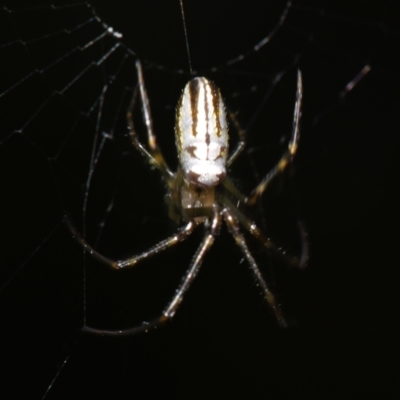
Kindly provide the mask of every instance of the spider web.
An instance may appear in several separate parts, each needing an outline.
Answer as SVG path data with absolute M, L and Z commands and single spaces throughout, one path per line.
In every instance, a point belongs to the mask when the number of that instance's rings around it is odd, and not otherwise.
M 82 253 L 64 223 L 66 214 L 99 252 L 118 259 L 143 251 L 175 230 L 168 218 L 161 179 L 131 147 L 126 126 L 126 111 L 136 83 L 135 59 L 141 59 L 158 141 L 172 170 L 177 167 L 173 127 L 176 102 L 189 76 L 179 2 L 135 4 L 93 2 L 4 0 L 0 6 L 1 29 L 0 144 L 3 186 L 0 306 L 7 378 L 2 388 L 2 398 L 31 398 L 132 397 L 192 398 L 194 386 L 206 394 L 215 382 L 222 394 L 235 376 L 243 393 L 301 393 L 311 399 L 310 385 L 319 396 L 325 394 L 323 385 L 314 385 L 301 370 L 317 372 L 293 343 L 293 335 L 278 331 L 247 270 L 224 229 L 170 328 L 135 338 L 105 339 L 80 334 L 83 324 L 110 329 L 129 327 L 158 315 L 172 295 L 199 242 L 199 235 L 132 270 L 114 273 Z M 393 193 L 399 143 L 395 118 L 398 107 L 399 78 L 391 56 L 399 38 L 392 1 L 372 6 L 341 5 L 336 2 L 242 2 L 227 9 L 225 2 L 213 1 L 211 5 L 184 3 L 194 70 L 217 82 L 228 105 L 248 134 L 248 151 L 230 171 L 240 189 L 248 192 L 280 157 L 291 129 L 297 68 L 303 71 L 304 101 L 300 149 L 295 165 L 295 190 L 289 188 L 284 178 L 273 186 L 254 215 L 270 235 L 296 254 L 296 217 L 299 210 L 307 225 L 311 244 L 310 269 L 305 278 L 294 271 L 271 269 L 267 253 L 252 243 L 257 259 L 290 315 L 295 315 L 309 331 L 322 326 L 330 333 L 333 326 L 347 325 L 369 332 L 390 314 L 374 303 L 367 311 L 361 304 L 377 286 L 376 262 L 391 239 L 375 239 L 375 259 L 368 250 L 366 231 L 383 234 L 381 209 L 395 204 Z M 138 101 L 134 120 L 143 142 L 145 138 Z M 360 375 L 374 376 L 379 386 L 382 372 L 360 368 Z M 343 376 L 334 367 L 324 367 L 320 376 Z M 313 346 L 305 340 L 316 364 L 320 360 Z M 364 289 L 354 290 L 362 272 Z M 381 316 L 373 323 L 369 313 Z M 295 384 L 287 389 L 284 378 Z M 359 393 L 356 383 L 351 388 Z

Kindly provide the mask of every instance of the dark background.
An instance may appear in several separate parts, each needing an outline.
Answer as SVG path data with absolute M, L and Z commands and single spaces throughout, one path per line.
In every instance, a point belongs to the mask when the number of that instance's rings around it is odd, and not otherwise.
M 89 196 L 86 226 L 88 240 L 94 244 L 106 207 L 113 202 L 98 248 L 111 257 L 120 258 L 147 248 L 175 230 L 168 219 L 160 179 L 132 151 L 124 132 L 124 111 L 135 76 L 133 58 L 126 61 L 104 103 L 100 129 L 96 129 L 97 112 L 81 115 L 93 101 L 99 79 L 104 84 L 118 68 L 118 57 L 88 73 L 76 89 L 54 96 L 72 75 L 76 77 L 89 60 L 98 60 L 112 40 L 57 68 L 45 70 L 54 54 L 64 55 L 77 48 L 73 35 L 25 44 L 18 42 L 45 34 L 49 18 L 35 9 L 21 19 L 1 8 L 4 28 L 1 52 L 1 178 L 2 184 L 0 321 L 3 371 L 1 398 L 57 399 L 102 398 L 142 398 L 267 397 L 271 399 L 304 398 L 356 398 L 367 395 L 395 399 L 399 380 L 397 269 L 398 265 L 398 155 L 399 145 L 398 113 L 400 84 L 395 56 L 399 48 L 398 10 L 391 1 L 367 5 L 363 2 L 295 2 L 281 30 L 266 47 L 245 57 L 245 61 L 228 68 L 225 62 L 248 51 L 274 27 L 286 2 L 215 2 L 185 3 L 193 67 L 216 82 L 242 125 L 249 130 L 249 152 L 232 172 L 241 190 L 248 190 L 276 161 L 283 150 L 280 140 L 290 133 L 297 66 L 303 71 L 304 95 L 301 144 L 294 170 L 269 190 L 262 204 L 264 215 L 257 210 L 252 214 L 268 233 L 295 254 L 299 253 L 296 222 L 300 216 L 309 231 L 310 257 L 308 268 L 302 273 L 279 264 L 250 239 L 249 244 L 290 321 L 290 329 L 279 329 L 233 242 L 224 228 L 174 320 L 165 328 L 132 337 L 105 338 L 81 333 L 85 301 L 89 326 L 114 329 L 132 326 L 156 315 L 170 299 L 200 240 L 201 231 L 187 242 L 131 270 L 115 273 L 84 256 L 62 221 L 66 212 L 81 230 L 83 185 L 86 181 L 94 134 L 115 126 L 116 138 L 107 142 L 94 175 Z M 123 44 L 134 50 L 142 61 L 158 138 L 171 166 L 176 167 L 173 136 L 174 108 L 181 89 L 189 77 L 178 1 L 137 3 L 94 1 L 100 19 L 124 34 Z M 59 13 L 50 33 L 69 20 L 74 27 L 88 9 L 76 7 Z M 350 93 L 343 90 L 366 64 L 371 70 Z M 10 8 L 29 7 L 37 2 L 1 2 Z M 31 121 L 30 116 L 49 97 L 45 108 Z M 285 71 L 278 84 L 272 80 Z M 274 90 L 263 104 L 270 86 Z M 15 90 L 7 90 L 20 81 Z

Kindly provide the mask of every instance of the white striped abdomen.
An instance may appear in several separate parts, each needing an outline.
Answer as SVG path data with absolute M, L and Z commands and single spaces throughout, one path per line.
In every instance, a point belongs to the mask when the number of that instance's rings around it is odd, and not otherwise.
M 185 87 L 179 102 L 177 110 L 176 133 L 176 140 L 180 162 L 186 181 L 198 187 L 212 187 L 218 185 L 226 177 L 226 162 L 228 150 L 228 132 L 224 106 L 219 89 L 211 82 L 202 76 L 191 80 Z

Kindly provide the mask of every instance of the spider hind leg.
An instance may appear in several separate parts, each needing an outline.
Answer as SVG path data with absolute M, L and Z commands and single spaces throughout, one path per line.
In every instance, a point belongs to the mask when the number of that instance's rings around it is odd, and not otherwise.
M 294 111 L 292 133 L 291 138 L 289 142 L 287 151 L 283 154 L 281 158 L 275 166 L 252 191 L 245 201 L 249 205 L 254 205 L 259 198 L 260 198 L 267 188 L 272 180 L 283 172 L 291 162 L 297 151 L 299 138 L 300 126 L 301 109 L 303 89 L 302 84 L 302 78 L 301 71 L 298 69 L 297 78 L 297 82 L 296 101 Z

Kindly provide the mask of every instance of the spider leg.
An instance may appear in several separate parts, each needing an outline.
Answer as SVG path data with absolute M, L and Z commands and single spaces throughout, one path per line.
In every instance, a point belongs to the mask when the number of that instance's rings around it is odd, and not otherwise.
M 244 202 L 246 198 L 246 196 L 238 190 L 234 184 L 229 177 L 226 177 L 223 182 L 222 184 L 226 190 L 232 194 L 239 202 Z
M 297 223 L 300 236 L 301 246 L 301 254 L 299 258 L 299 267 L 300 269 L 304 269 L 307 265 L 309 257 L 309 248 L 308 233 L 306 228 L 302 220 L 298 219 Z
M 249 205 L 253 205 L 264 192 L 272 180 L 286 169 L 286 168 L 292 160 L 297 151 L 299 136 L 299 127 L 301 112 L 302 92 L 303 94 L 302 83 L 302 78 L 301 71 L 298 69 L 297 78 L 297 84 L 296 101 L 294 111 L 293 125 L 291 138 L 287 150 L 276 165 L 252 191 L 245 201 Z
M 137 255 L 124 260 L 118 260 L 116 261 L 106 257 L 90 246 L 78 232 L 68 219 L 67 219 L 66 223 L 74 237 L 86 252 L 99 261 L 112 267 L 117 270 L 133 266 L 144 259 L 151 257 L 186 239 L 193 231 L 197 224 L 190 222 L 175 234 L 153 246 L 149 249 Z
M 216 210 L 215 210 L 213 219 L 211 224 L 211 228 L 209 232 L 205 235 L 201 244 L 196 252 L 191 264 L 191 265 L 185 274 L 183 279 L 180 285 L 173 298 L 169 304 L 163 312 L 164 318 L 172 318 L 183 299 L 184 293 L 188 290 L 190 286 L 197 274 L 200 268 L 205 255 L 214 243 L 215 237 L 218 233 L 220 227 L 221 221 L 220 213 Z
M 236 117 L 235 113 L 232 112 L 228 110 L 228 114 L 230 119 L 232 122 L 234 127 L 238 134 L 239 138 L 239 140 L 235 148 L 232 153 L 229 157 L 227 161 L 227 167 L 230 167 L 232 164 L 244 150 L 246 145 L 246 133 L 244 129 L 242 129 Z
M 161 172 L 168 185 L 171 186 L 171 181 L 174 176 L 167 164 L 157 143 L 153 128 L 149 102 L 144 82 L 143 73 L 140 61 L 137 59 L 136 64 L 138 84 L 142 105 L 142 111 L 144 123 L 146 127 L 148 147 L 149 147 L 149 151 L 141 144 L 137 135 L 134 125 L 133 116 L 133 112 L 136 102 L 137 92 L 137 88 L 134 90 L 127 114 L 127 120 L 131 139 L 133 144 L 137 149 L 150 163 L 152 165 L 158 168 Z
M 239 224 L 235 217 L 225 208 L 223 211 L 224 219 L 227 225 L 230 232 L 234 238 L 237 244 L 241 250 L 249 265 L 256 279 L 263 290 L 266 298 L 276 317 L 280 326 L 283 327 L 287 327 L 286 322 L 273 294 L 269 288 L 262 275 L 253 257 L 250 252 L 245 240 L 239 229 Z
M 299 262 L 297 258 L 284 253 L 281 249 L 274 244 L 270 239 L 265 237 L 261 229 L 251 220 L 244 215 L 226 196 L 221 196 L 220 201 L 229 211 L 242 226 L 250 233 L 269 250 L 270 250 L 275 257 L 279 258 L 288 265 L 299 268 L 303 268 L 305 266 Z M 305 258 L 305 262 L 308 260 Z M 303 256 L 302 259 L 303 262 Z
M 198 249 L 195 254 L 190 266 L 186 272 L 179 287 L 176 291 L 172 299 L 160 316 L 150 321 L 129 329 L 119 330 L 104 330 L 88 327 L 84 327 L 84 331 L 96 334 L 111 336 L 128 335 L 134 334 L 149 330 L 157 327 L 171 319 L 172 319 L 183 299 L 184 294 L 189 288 L 200 268 L 203 260 L 206 254 L 213 244 L 221 223 L 221 217 L 219 212 L 215 209 L 210 231 L 209 231 L 205 235 Z

